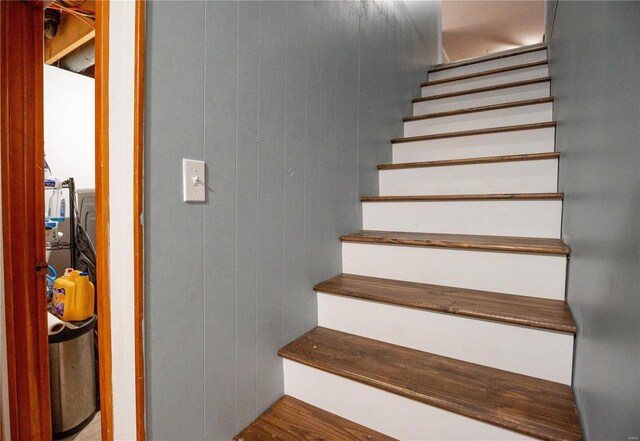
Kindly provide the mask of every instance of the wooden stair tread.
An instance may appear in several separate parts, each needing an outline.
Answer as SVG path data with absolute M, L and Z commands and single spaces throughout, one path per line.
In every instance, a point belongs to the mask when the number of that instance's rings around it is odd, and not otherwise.
M 418 141 L 424 141 L 456 137 L 490 134 L 505 132 L 529 130 L 556 127 L 556 121 L 549 122 L 528 124 L 504 126 L 490 128 L 469 130 L 465 131 L 450 132 L 428 135 L 422 135 L 410 137 L 396 138 L 391 140 L 391 143 L 402 143 Z
M 514 194 L 471 194 L 449 195 L 412 195 L 390 196 L 360 196 L 360 202 L 408 202 L 451 201 L 479 201 L 502 200 L 563 200 L 564 193 L 518 193 Z
M 581 435 L 572 392 L 569 386 L 436 355 L 320 327 L 316 327 L 279 350 L 278 354 L 285 358 L 427 404 L 508 429 L 545 440 L 581 440 Z
M 514 82 L 495 85 L 453 92 L 425 97 L 414 98 L 411 102 L 415 103 L 429 101 L 452 97 L 485 92 L 511 88 L 547 82 L 551 81 L 551 77 L 547 76 L 533 79 Z
M 395 439 L 375 431 L 292 397 L 285 395 L 275 403 L 241 432 L 234 437 L 234 441 L 261 441 L 272 440 L 291 441 L 310 440 L 394 441 Z
M 462 165 L 480 164 L 502 162 L 511 162 L 536 160 L 559 159 L 560 152 L 547 152 L 545 153 L 523 154 L 483 157 L 455 159 L 402 163 L 382 164 L 377 166 L 378 170 L 388 170 L 416 168 Z
M 489 70 L 485 71 L 467 74 L 438 80 L 428 81 L 421 84 L 421 87 L 425 87 L 457 81 L 502 73 L 534 67 L 540 66 L 549 64 L 545 59 L 544 61 L 539 61 L 504 67 Z
M 561 239 L 500 236 L 473 235 L 457 234 L 431 233 L 399 232 L 367 230 L 363 230 L 358 232 L 341 236 L 340 240 L 344 242 L 350 242 L 394 245 L 449 248 L 473 250 L 508 252 L 522 253 L 545 254 L 568 256 L 570 252 L 569 248 Z
M 541 104 L 551 103 L 554 101 L 553 97 L 544 97 L 546 98 L 541 98 L 503 103 L 468 108 L 450 111 L 441 112 L 412 116 L 404 117 L 402 122 L 411 122 L 450 116 L 454 116 L 472 113 L 476 113 L 497 110 Z
M 568 306 L 565 301 L 507 294 L 460 288 L 348 274 L 341 274 L 314 286 L 315 291 L 402 306 L 476 318 L 511 324 L 570 333 L 576 333 L 576 326 Z
M 475 64 L 515 56 L 522 55 L 547 49 L 546 44 L 542 43 L 542 44 L 533 45 L 520 49 L 503 51 L 493 54 L 458 61 L 450 63 L 441 64 L 437 65 L 430 69 L 430 72 L 437 72 L 451 69 Z

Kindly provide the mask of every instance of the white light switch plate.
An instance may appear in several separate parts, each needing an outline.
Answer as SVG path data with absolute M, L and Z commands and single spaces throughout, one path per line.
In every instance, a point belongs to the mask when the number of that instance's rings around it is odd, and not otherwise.
M 183 202 L 204 202 L 206 198 L 205 162 L 196 160 L 183 159 Z

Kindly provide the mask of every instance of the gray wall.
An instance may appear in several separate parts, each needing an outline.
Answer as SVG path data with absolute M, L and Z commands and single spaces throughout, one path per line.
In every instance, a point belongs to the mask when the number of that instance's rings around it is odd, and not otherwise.
M 555 18 L 556 9 L 558 4 L 558 0 L 545 0 L 545 32 L 544 41 L 548 42 L 551 40 L 552 36 L 553 25 Z
M 557 122 L 557 147 L 560 152 L 560 191 L 564 191 L 563 236 L 572 248 L 568 281 L 568 301 L 578 325 L 574 373 L 574 389 L 586 439 L 594 440 L 628 440 L 640 436 L 640 114 L 640 2 L 577 2 L 560 0 L 557 7 L 550 48 L 550 65 Z
M 401 117 L 409 114 L 410 104 L 427 72 L 426 64 L 436 60 L 438 2 L 193 2 L 151 1 L 148 6 L 145 174 L 145 332 L 148 435 L 151 440 L 228 439 L 283 394 L 283 372 L 276 350 L 315 325 L 317 318 L 313 284 L 341 272 L 341 251 L 338 235 L 360 228 L 359 194 L 377 192 L 376 163 L 390 161 L 390 138 L 402 135 Z M 181 158 L 205 159 L 208 166 L 208 200 L 206 204 L 184 204 L 181 193 Z

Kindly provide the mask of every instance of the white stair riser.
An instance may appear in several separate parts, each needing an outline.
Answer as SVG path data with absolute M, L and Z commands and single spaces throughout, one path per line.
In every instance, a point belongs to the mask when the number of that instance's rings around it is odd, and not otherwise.
M 532 439 L 521 434 L 504 429 L 398 395 L 307 366 L 284 358 L 285 394 L 292 396 L 310 404 L 400 440 L 493 440 L 528 440 Z M 338 390 L 340 397 L 335 397 Z
M 360 275 L 489 291 L 529 296 L 564 300 L 566 268 L 566 260 L 564 256 L 441 248 L 437 247 L 420 247 L 342 242 L 343 272 Z
M 446 314 L 327 294 L 318 293 L 318 325 L 356 335 L 457 359 L 565 384 L 571 384 L 573 348 L 573 334 L 568 334 L 471 318 L 458 315 Z
M 558 159 L 545 159 L 543 160 L 533 160 L 430 167 L 384 170 L 379 170 L 379 191 L 381 196 L 402 195 L 478 194 L 507 193 L 541 193 L 557 191 L 557 177 Z
M 414 116 L 432 113 L 457 110 L 503 103 L 550 97 L 550 82 L 545 82 L 484 92 L 438 99 L 421 102 L 417 102 L 413 104 L 413 114 Z
M 519 69 L 488 75 L 459 80 L 422 87 L 422 95 L 423 97 L 483 87 L 520 81 L 548 76 L 548 69 L 547 65 L 541 65 L 532 67 Z
M 546 49 L 533 52 L 482 62 L 435 72 L 429 72 L 428 77 L 429 81 L 433 81 L 447 78 L 476 73 L 500 68 L 547 60 Z
M 406 122 L 404 124 L 404 136 L 409 137 L 461 131 L 473 130 L 504 126 L 539 123 L 552 121 L 553 103 L 545 103 L 488 111 L 478 112 Z
M 420 141 L 393 144 L 392 150 L 393 154 L 393 163 L 398 163 L 458 159 L 492 156 L 553 152 L 555 148 L 555 128 L 548 128 L 457 137 Z
M 363 203 L 363 229 L 374 230 L 433 233 L 468 234 L 535 237 L 560 238 L 562 207 L 562 200 L 490 200 L 486 201 L 453 201 L 367 202 Z

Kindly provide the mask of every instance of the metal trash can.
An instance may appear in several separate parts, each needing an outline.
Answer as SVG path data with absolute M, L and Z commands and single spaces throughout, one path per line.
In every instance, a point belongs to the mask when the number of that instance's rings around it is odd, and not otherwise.
M 60 333 L 49 336 L 49 356 L 53 440 L 60 439 L 72 436 L 88 425 L 97 411 L 97 389 L 95 369 L 95 343 L 94 331 L 96 323 L 95 315 L 76 328 L 66 328 Z

